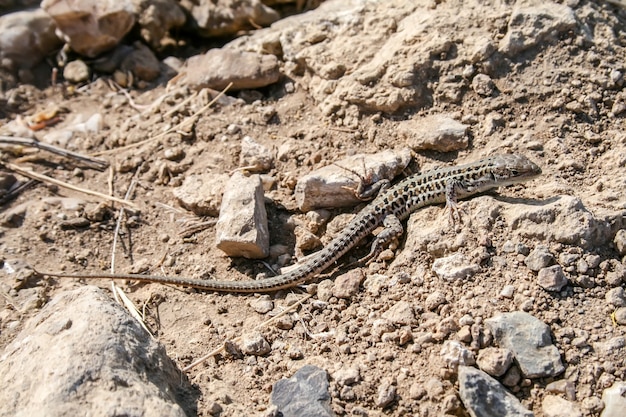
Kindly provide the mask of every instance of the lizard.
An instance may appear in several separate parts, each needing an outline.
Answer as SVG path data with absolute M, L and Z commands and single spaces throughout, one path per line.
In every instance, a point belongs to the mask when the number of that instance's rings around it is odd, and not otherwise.
M 186 277 L 131 274 L 80 273 L 76 274 L 45 272 L 38 272 L 42 275 L 52 277 L 91 279 L 123 279 L 185 286 L 209 291 L 246 293 L 269 292 L 297 286 L 307 282 L 328 268 L 363 239 L 381 226 L 385 227 L 372 242 L 370 253 L 365 258 L 372 258 L 389 242 L 403 233 L 402 221 L 407 219 L 411 213 L 422 207 L 445 203 L 451 215 L 457 214 L 457 201 L 496 188 L 521 183 L 535 178 L 541 174 L 541 168 L 524 156 L 513 154 L 501 154 L 484 158 L 474 162 L 462 165 L 437 168 L 409 176 L 392 186 L 380 191 L 376 197 L 356 215 L 340 233 L 324 248 L 308 256 L 304 262 L 289 272 L 271 277 L 247 281 L 236 281 L 190 278 Z

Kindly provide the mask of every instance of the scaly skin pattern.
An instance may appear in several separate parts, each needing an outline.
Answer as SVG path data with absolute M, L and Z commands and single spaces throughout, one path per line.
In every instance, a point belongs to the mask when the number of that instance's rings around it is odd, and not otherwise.
M 408 177 L 381 193 L 354 218 L 337 237 L 321 250 L 308 257 L 304 263 L 287 273 L 272 277 L 249 281 L 230 281 L 167 276 L 128 274 L 74 274 L 40 273 L 52 277 L 68 277 L 84 279 L 129 279 L 146 282 L 155 282 L 196 288 L 209 291 L 247 293 L 268 292 L 296 286 L 306 282 L 325 270 L 382 224 L 387 216 L 394 216 L 401 221 L 407 219 L 411 213 L 425 206 L 444 203 L 454 212 L 457 199 L 462 199 L 495 188 L 523 182 L 541 175 L 541 168 L 522 155 L 504 154 L 488 157 L 468 164 L 435 169 Z

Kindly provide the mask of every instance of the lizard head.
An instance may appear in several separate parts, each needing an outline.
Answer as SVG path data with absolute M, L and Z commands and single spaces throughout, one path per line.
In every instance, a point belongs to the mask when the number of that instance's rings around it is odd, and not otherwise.
M 499 186 L 504 186 L 512 184 L 515 184 L 533 179 L 539 176 L 542 172 L 541 168 L 536 164 L 524 156 L 513 154 L 501 154 L 493 157 L 492 164 L 492 176 Z

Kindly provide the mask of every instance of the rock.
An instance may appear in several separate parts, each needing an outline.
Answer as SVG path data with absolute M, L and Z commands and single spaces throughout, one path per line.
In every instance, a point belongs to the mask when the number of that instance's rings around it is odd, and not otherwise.
M 263 258 L 269 254 L 269 232 L 262 184 L 258 174 L 247 177 L 236 171 L 228 182 L 223 197 L 219 218 L 216 224 L 216 247 L 224 252 L 229 256 L 240 256 L 252 259 Z
M 10 208 L 0 213 L 0 226 L 5 227 L 15 228 L 20 227 L 23 223 L 26 217 L 28 210 L 31 205 L 30 203 L 23 203 L 16 206 Z
M 505 416 L 509 417 L 520 416 L 529 417 L 535 414 L 523 407 L 517 398 L 503 387 L 499 382 L 480 370 L 466 366 L 460 366 L 458 375 L 459 385 L 459 395 L 470 416 L 475 417 L 496 417 Z
M 433 263 L 432 270 L 437 276 L 447 281 L 451 281 L 468 278 L 480 271 L 480 266 L 477 264 L 469 262 L 462 253 L 458 252 L 454 254 L 446 257 L 436 259 Z
M 377 341 L 381 339 L 383 335 L 388 333 L 392 333 L 396 330 L 394 325 L 389 319 L 385 318 L 377 319 L 372 323 L 371 334 Z
M 432 150 L 440 152 L 446 152 L 468 148 L 469 140 L 467 134 L 469 126 L 463 124 L 444 114 L 437 114 L 418 119 L 412 119 L 398 122 L 398 132 L 408 140 L 407 144 L 415 151 Z
M 108 1 L 86 0 L 43 0 L 40 7 L 49 14 L 55 22 L 59 31 L 72 50 L 86 57 L 93 58 L 108 50 L 113 49 L 131 29 L 135 23 L 135 9 L 131 0 Z
M 63 75 L 64 79 L 70 82 L 75 83 L 80 83 L 89 80 L 91 73 L 90 69 L 84 61 L 79 60 L 68 62 L 63 70 Z
M 597 355 L 602 357 L 609 356 L 615 354 L 625 347 L 626 347 L 626 338 L 623 336 L 617 336 L 603 342 L 599 342 L 593 343 L 593 347 Z
M 625 292 L 623 287 L 617 287 L 611 289 L 607 291 L 605 298 L 607 303 L 615 307 L 622 307 L 626 306 L 626 297 Z
M 168 36 L 168 32 L 172 29 L 182 27 L 187 19 L 178 1 L 174 0 L 132 0 L 135 4 L 138 25 L 140 29 L 140 37 L 154 50 L 158 50 L 162 48 L 162 41 Z
M 191 404 L 184 397 L 194 390 L 181 372 L 167 356 L 164 347 L 157 342 L 117 303 L 112 301 L 102 290 L 92 286 L 84 286 L 78 289 L 57 294 L 25 327 L 18 337 L 5 349 L 0 359 L 0 382 L 4 388 L 0 393 L 3 415 L 101 415 L 150 416 L 185 416 L 193 413 L 183 404 Z
M 495 340 L 501 348 L 511 350 L 524 376 L 528 378 L 549 377 L 555 376 L 563 372 L 564 368 L 557 348 L 552 343 L 549 327 L 545 324 L 528 313 L 522 312 L 502 313 L 492 318 L 485 320 L 486 325 L 490 328 Z
M 504 375 L 511 365 L 513 361 L 513 355 L 511 351 L 507 349 L 497 348 L 485 348 L 480 351 L 476 362 L 479 368 L 483 371 L 492 376 L 497 377 Z
M 248 355 L 259 356 L 263 356 L 267 354 L 271 351 L 271 347 L 265 338 L 261 333 L 257 332 L 252 333 L 243 335 L 240 347 L 243 354 Z
M 365 277 L 361 269 L 355 269 L 339 276 L 335 279 L 332 291 L 334 296 L 338 298 L 344 298 L 348 299 L 355 295 L 359 292 L 360 286 L 363 281 Z
M 377 390 L 377 395 L 375 401 L 375 405 L 380 408 L 384 408 L 388 406 L 395 400 L 396 394 L 396 387 L 392 379 L 388 378 L 384 378 Z
M 525 258 L 524 262 L 528 268 L 535 272 L 537 272 L 543 268 L 545 268 L 554 263 L 555 260 L 553 255 L 549 251 L 547 247 L 543 245 L 539 245 Z
M 382 180 L 391 180 L 405 169 L 411 159 L 411 151 L 406 148 L 399 151 L 388 150 L 372 154 L 358 154 L 342 159 L 324 167 L 313 171 L 299 179 L 296 185 L 294 195 L 298 208 L 302 211 L 308 211 L 318 208 L 332 208 L 350 206 L 363 202 L 356 195 L 360 185 L 363 184 L 367 190 L 369 186 L 374 186 Z
M 353 385 L 361 380 L 360 373 L 359 369 L 355 367 L 349 368 L 342 368 L 333 374 L 333 378 L 339 386 Z
M 250 136 L 246 136 L 241 140 L 240 168 L 244 168 L 248 171 L 253 172 L 266 172 L 273 166 L 273 153 L 266 147 L 258 143 L 252 138 Z
M 514 204 L 506 206 L 504 213 L 512 232 L 522 239 L 530 239 L 549 242 L 556 242 L 586 248 L 604 245 L 609 238 L 609 222 L 598 220 L 586 209 L 579 198 L 571 196 L 561 195 L 555 197 L 548 203 L 540 205 L 534 205 Z
M 218 0 L 216 1 L 185 1 L 181 2 L 182 7 L 186 8 L 192 16 L 195 28 L 200 35 L 207 37 L 222 37 L 234 35 L 243 30 L 257 28 L 260 26 L 268 26 L 276 21 L 281 17 L 278 13 L 269 7 L 265 6 L 260 0 Z
M 545 268 L 540 269 L 538 275 L 537 284 L 548 291 L 560 291 L 564 286 L 568 284 L 568 280 L 563 272 L 561 265 L 553 265 L 553 266 Z
M 56 26 L 50 16 L 42 8 L 5 14 L 0 17 L 0 60 L 9 59 L 11 64 L 9 70 L 16 70 L 20 68 L 32 68 L 60 47 L 62 43 L 55 33 Z
M 232 82 L 231 91 L 260 88 L 273 84 L 279 80 L 280 74 L 277 57 L 273 55 L 263 55 L 251 52 L 246 52 L 223 48 L 210 50 L 204 54 L 191 57 L 187 60 L 186 71 L 186 81 L 189 86 L 197 90 L 207 88 L 222 90 Z
M 506 55 L 513 56 L 536 45 L 547 43 L 552 40 L 556 40 L 559 34 L 566 32 L 575 28 L 577 24 L 577 20 L 571 8 L 564 5 L 551 2 L 539 2 L 534 5 L 525 7 L 521 6 L 514 9 L 510 18 L 507 31 L 499 46 L 500 51 Z
M 394 113 L 403 108 L 420 108 L 430 102 L 432 95 L 425 81 L 433 66 L 433 57 L 445 56 L 455 43 L 450 33 L 459 22 L 469 18 L 470 14 L 436 8 L 431 8 L 422 3 L 387 3 L 356 1 L 352 2 L 328 1 L 323 3 L 316 9 L 303 14 L 283 19 L 245 39 L 236 39 L 227 46 L 244 50 L 267 51 L 280 55 L 296 76 L 306 74 L 302 79 L 303 87 L 317 102 L 324 115 L 334 119 L 342 119 L 343 126 L 358 127 L 360 113 Z M 363 22 L 368 22 L 367 33 L 367 55 L 354 54 L 355 36 L 363 31 Z M 434 30 L 433 22 L 449 21 L 450 28 Z M 411 58 L 398 66 L 398 57 Z M 387 16 L 382 21 L 379 16 Z
M 616 381 L 610 388 L 604 389 L 602 396 L 602 400 L 605 406 L 604 409 L 600 415 L 600 417 L 623 417 L 626 412 L 626 382 L 622 381 Z
M 160 63 L 152 51 L 147 47 L 139 42 L 135 42 L 133 46 L 133 50 L 125 56 L 121 63 L 120 68 L 123 71 L 129 71 L 136 77 L 141 80 L 148 81 L 154 81 L 160 74 Z
M 501 379 L 501 381 L 505 386 L 510 387 L 514 387 L 518 385 L 522 379 L 521 372 L 517 366 L 513 365 L 509 369 Z
M 472 89 L 479 95 L 487 97 L 492 95 L 495 89 L 494 81 L 488 75 L 484 74 L 477 74 L 472 81 Z
M 181 206 L 193 212 L 199 216 L 218 216 L 222 202 L 222 198 L 229 176 L 226 174 L 217 174 L 209 172 L 200 174 L 191 174 L 186 176 L 181 186 L 173 190 L 173 194 L 177 199 Z
M 64 220 L 58 223 L 62 230 L 80 229 L 89 227 L 90 221 L 86 218 L 81 216 L 75 218 Z
M 554 381 L 546 385 L 546 391 L 553 393 L 558 393 L 566 395 L 567 399 L 574 401 L 576 400 L 576 389 L 575 385 L 572 381 L 565 379 Z
M 413 307 L 409 302 L 405 301 L 399 301 L 382 314 L 383 318 L 388 320 L 395 325 L 399 326 L 408 325 L 412 325 L 416 324 L 415 313 Z
M 274 307 L 273 301 L 272 301 L 270 295 L 264 294 L 257 298 L 256 298 L 250 302 L 250 306 L 259 314 L 265 314 L 271 311 Z
M 466 366 L 470 366 L 476 364 L 475 358 L 473 353 L 458 341 L 447 340 L 443 343 L 440 355 L 449 368 L 455 370 L 461 365 Z
M 542 405 L 542 410 L 545 417 L 583 417 L 583 414 L 577 405 L 558 396 L 552 395 L 546 395 L 543 400 Z
M 306 365 L 298 370 L 291 378 L 278 380 L 273 386 L 271 396 L 271 401 L 277 408 L 281 416 L 288 417 L 313 416 L 325 417 L 324 416 L 332 417 L 334 414 L 331 409 L 328 377 L 328 373 L 324 370 L 312 365 Z
M 429 311 L 433 311 L 437 309 L 441 305 L 446 303 L 447 301 L 444 293 L 440 291 L 435 291 L 429 295 L 428 295 L 424 303 L 424 307 Z
M 623 256 L 626 255 L 626 229 L 622 229 L 617 232 L 613 241 L 614 244 L 619 254 Z

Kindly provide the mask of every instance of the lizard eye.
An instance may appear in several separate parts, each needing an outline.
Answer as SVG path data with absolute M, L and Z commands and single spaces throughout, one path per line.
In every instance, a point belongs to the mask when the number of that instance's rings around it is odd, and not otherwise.
M 520 173 L 516 170 L 511 170 L 511 174 L 514 176 L 516 176 Z

